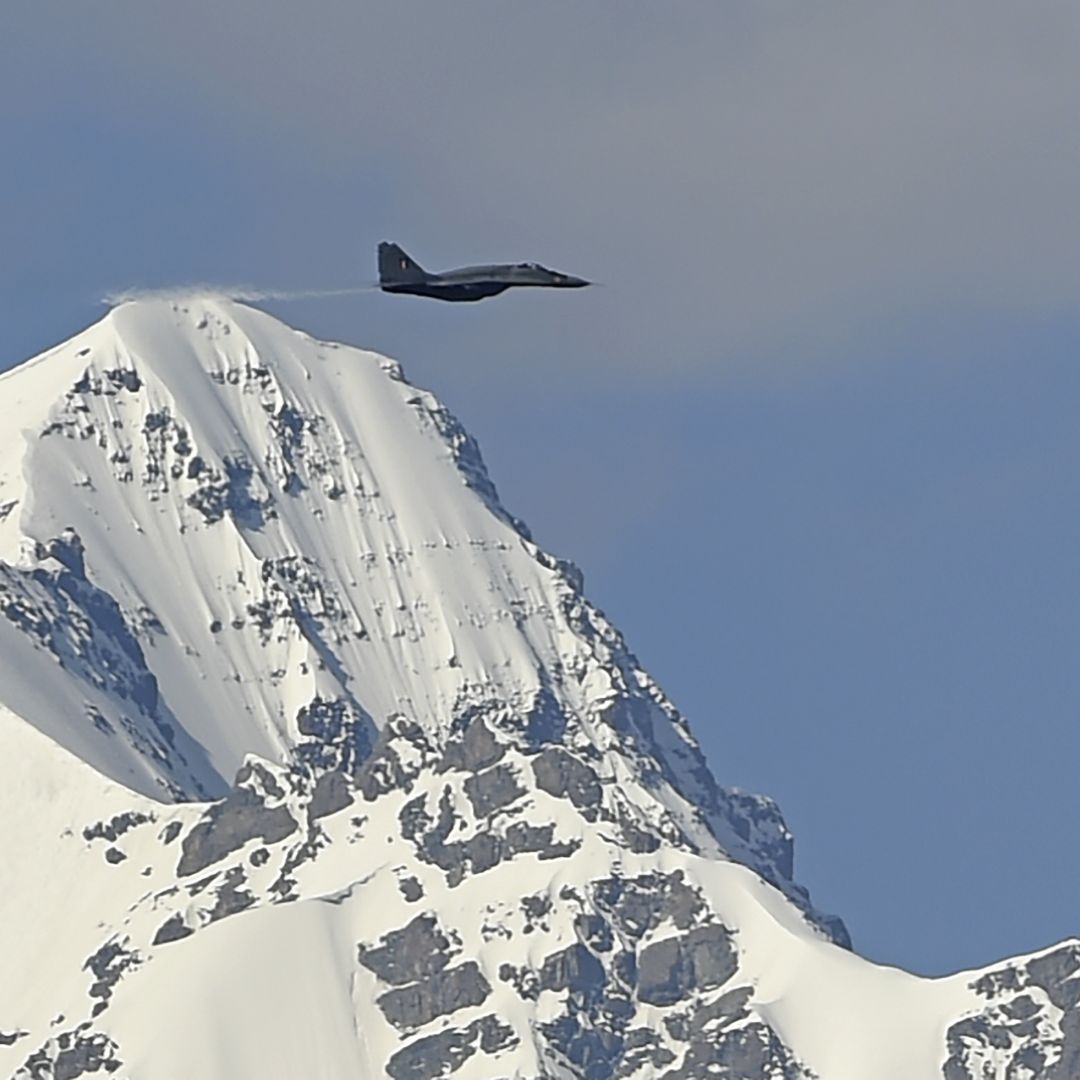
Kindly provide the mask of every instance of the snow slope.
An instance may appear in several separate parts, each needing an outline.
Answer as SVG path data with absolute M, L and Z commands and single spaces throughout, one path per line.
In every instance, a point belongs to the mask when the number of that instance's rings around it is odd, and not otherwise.
M 407 384 L 394 361 L 303 335 L 250 308 L 209 296 L 127 303 L 71 341 L 0 377 L 0 861 L 7 871 L 0 897 L 0 1073 L 33 1078 L 110 1074 L 135 1080 L 188 1077 L 695 1077 L 911 1080 L 1080 1076 L 1080 946 L 1070 944 L 986 970 L 933 981 L 871 964 L 848 950 L 842 923 L 816 911 L 792 877 L 791 837 L 771 800 L 716 786 L 684 721 L 583 592 L 577 570 L 541 551 L 499 502 L 472 440 L 431 394 Z

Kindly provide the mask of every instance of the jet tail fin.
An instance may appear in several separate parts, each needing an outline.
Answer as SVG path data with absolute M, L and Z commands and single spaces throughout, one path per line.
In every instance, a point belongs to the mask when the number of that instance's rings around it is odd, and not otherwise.
M 399 245 L 382 241 L 378 246 L 378 264 L 380 285 L 417 283 L 426 280 L 428 275 Z

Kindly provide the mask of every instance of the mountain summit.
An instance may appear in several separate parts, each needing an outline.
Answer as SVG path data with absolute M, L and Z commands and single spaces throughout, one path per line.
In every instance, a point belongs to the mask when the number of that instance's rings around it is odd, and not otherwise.
M 79 336 L 0 378 L 0 860 L 9 873 L 0 906 L 0 1072 L 36 1080 L 102 1073 L 138 1080 L 190 1077 L 523 1077 L 909 1080 L 1080 1076 L 1080 946 L 1072 944 L 984 971 L 931 981 L 870 964 L 849 951 L 843 924 L 816 911 L 793 878 L 791 836 L 771 799 L 717 787 L 685 722 L 601 613 L 587 602 L 578 570 L 542 551 L 500 502 L 471 437 L 432 395 L 409 384 L 393 360 L 298 333 L 263 313 L 216 297 L 126 303 Z

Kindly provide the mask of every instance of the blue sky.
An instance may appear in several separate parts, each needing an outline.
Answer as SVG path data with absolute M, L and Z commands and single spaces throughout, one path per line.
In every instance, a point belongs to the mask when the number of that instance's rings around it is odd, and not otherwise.
M 413 379 L 436 390 L 478 437 L 505 501 L 548 547 L 582 565 L 592 598 L 609 613 L 694 726 L 720 781 L 773 794 L 796 832 L 798 872 L 821 906 L 841 913 L 865 954 L 931 973 L 979 964 L 1079 933 L 1075 764 L 1080 758 L 1080 428 L 1079 189 L 1080 13 L 1061 4 L 911 3 L 891 12 L 852 3 L 730 5 L 428 3 L 401 5 L 193 0 L 185 5 L 42 3 L 0 15 L 0 365 L 10 366 L 95 320 L 109 290 L 202 282 L 313 290 L 372 279 L 376 241 L 395 238 L 432 269 L 474 261 L 534 259 L 605 283 L 580 295 L 512 295 L 465 309 L 378 295 L 266 305 L 294 325 L 395 354 Z

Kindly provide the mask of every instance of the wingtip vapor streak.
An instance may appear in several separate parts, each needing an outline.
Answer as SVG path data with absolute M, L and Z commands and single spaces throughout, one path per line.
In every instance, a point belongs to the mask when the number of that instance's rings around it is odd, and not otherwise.
M 386 293 L 415 295 L 457 302 L 471 302 L 498 295 L 512 287 L 582 288 L 591 284 L 588 280 L 545 268 L 536 263 L 500 264 L 465 267 L 440 273 L 428 273 L 398 245 L 382 241 L 378 247 L 379 288 Z

